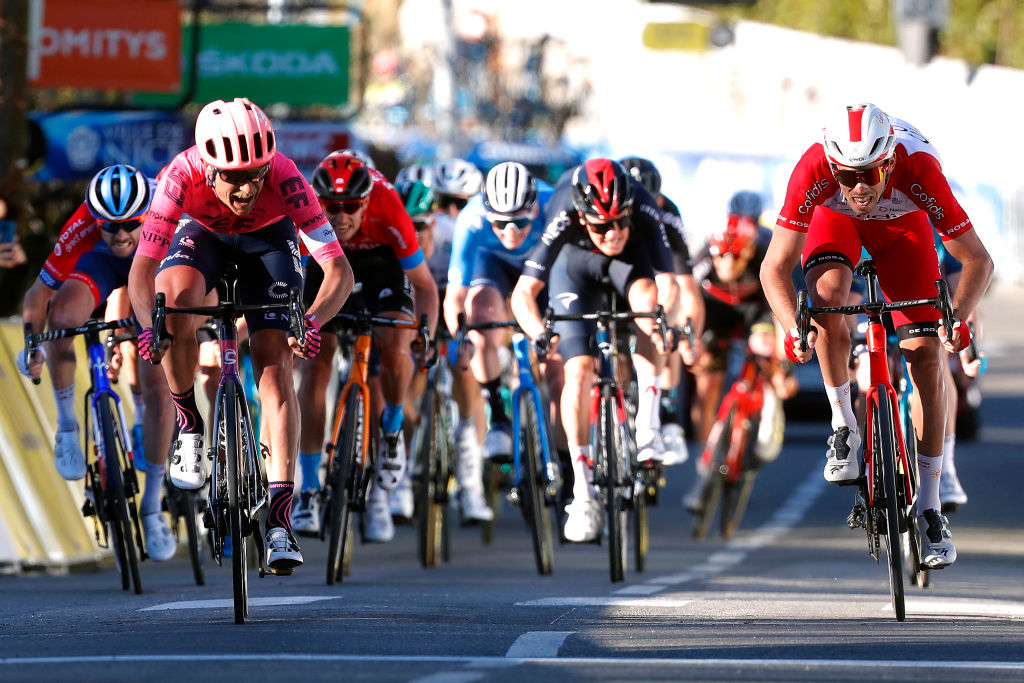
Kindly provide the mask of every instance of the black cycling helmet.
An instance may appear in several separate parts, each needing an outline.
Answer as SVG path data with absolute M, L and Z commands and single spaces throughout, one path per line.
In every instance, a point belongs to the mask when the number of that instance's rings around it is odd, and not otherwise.
M 349 201 L 362 200 L 370 194 L 373 186 L 373 180 L 365 164 L 354 156 L 341 152 L 332 152 L 317 166 L 312 178 L 312 186 L 318 198 L 334 201 Z
M 654 164 L 650 160 L 640 157 L 625 157 L 619 162 L 628 173 L 641 183 L 643 186 L 652 196 L 657 197 L 660 195 L 662 180 L 660 173 Z
M 588 219 L 600 221 L 614 220 L 622 217 L 630 211 L 633 201 L 632 183 L 630 177 L 620 164 L 607 158 L 595 158 L 587 161 L 577 167 L 573 172 L 571 183 L 571 195 L 574 208 Z

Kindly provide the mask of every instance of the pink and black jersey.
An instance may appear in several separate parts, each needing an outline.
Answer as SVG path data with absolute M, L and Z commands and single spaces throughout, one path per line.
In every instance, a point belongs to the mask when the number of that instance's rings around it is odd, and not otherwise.
M 52 251 L 46 260 L 39 275 L 40 279 L 51 289 L 59 289 L 73 271 L 80 257 L 92 250 L 101 239 L 99 224 L 83 202 L 63 227 Z
M 831 171 L 822 143 L 815 143 L 807 150 L 797 164 L 791 176 L 784 205 L 777 221 L 778 226 L 799 232 L 807 233 L 815 207 L 822 206 L 843 215 L 866 220 L 892 220 L 914 211 L 924 211 L 943 240 L 954 239 L 972 228 L 971 221 L 955 198 L 943 173 L 937 150 L 921 133 L 904 121 L 892 118 L 893 128 L 896 134 L 895 166 L 884 194 L 870 214 L 859 217 L 852 211 Z
M 350 258 L 356 258 L 358 252 L 376 249 L 385 246 L 390 247 L 404 270 L 408 270 L 420 264 L 424 259 L 413 224 L 398 193 L 382 174 L 373 168 L 368 170 L 374 182 L 363 217 L 360 229 L 351 239 L 341 242 L 342 248 L 349 253 Z
M 197 148 L 193 146 L 177 155 L 162 174 L 146 220 L 137 253 L 160 260 L 167 253 L 171 238 L 181 216 L 187 214 L 207 229 L 216 233 L 236 234 L 254 231 L 276 222 L 285 217 L 290 218 L 307 249 L 320 264 L 342 254 L 341 248 L 310 185 L 298 170 L 293 161 L 280 153 L 273 157 L 262 189 L 252 212 L 244 216 L 236 216 L 219 199 L 210 185 Z

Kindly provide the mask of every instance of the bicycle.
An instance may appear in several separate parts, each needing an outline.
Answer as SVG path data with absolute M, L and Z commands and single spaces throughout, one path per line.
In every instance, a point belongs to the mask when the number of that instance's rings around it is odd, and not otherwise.
M 738 528 L 750 499 L 760 463 L 755 452 L 755 443 L 765 399 L 765 389 L 772 373 L 772 359 L 756 355 L 748 346 L 741 368 L 721 402 L 702 454 L 702 462 L 708 463 L 708 473 L 700 493 L 700 505 L 694 512 L 693 538 L 700 540 L 707 536 L 721 501 L 720 534 L 725 539 L 730 539 Z
M 134 463 L 134 455 L 123 407 L 107 376 L 108 366 L 105 343 L 100 337 L 100 332 L 136 326 L 134 317 L 105 322 L 93 318 L 81 326 L 34 334 L 30 323 L 24 324 L 25 356 L 30 359 L 32 350 L 41 343 L 80 335 L 84 336 L 90 367 L 90 386 L 85 397 L 85 425 L 83 451 L 88 461 L 85 482 L 85 501 L 82 507 L 83 517 L 94 517 L 96 543 L 103 548 L 110 548 L 112 536 L 113 551 L 123 590 L 133 588 L 136 595 L 142 592 L 138 563 L 148 558 L 143 541 L 136 500 L 140 490 Z M 41 378 L 33 378 L 33 383 L 38 385 Z M 92 443 L 90 450 L 90 430 Z
M 865 277 L 868 296 L 863 304 L 831 307 L 809 307 L 807 290 L 802 290 L 798 296 L 797 319 L 801 348 L 805 350 L 812 316 L 823 314 L 866 315 L 868 319 L 867 333 L 870 385 L 865 392 L 866 411 L 865 440 L 863 451 L 864 474 L 858 479 L 854 506 L 847 520 L 850 529 L 864 528 L 867 534 L 869 555 L 880 563 L 880 535 L 885 541 L 891 597 L 897 621 L 905 621 L 903 574 L 904 542 L 913 567 L 921 568 L 920 541 L 912 513 L 917 493 L 916 462 L 910 463 L 902 425 L 898 416 L 897 394 L 892 384 L 886 352 L 886 333 L 882 319 L 883 312 L 930 304 L 940 310 L 941 324 L 952 330 L 953 314 L 946 283 L 941 278 L 935 281 L 937 297 L 897 302 L 886 302 L 881 298 L 873 259 L 866 259 L 857 268 L 857 273 Z
M 379 326 L 416 329 L 425 354 L 429 337 L 424 319 L 419 323 L 361 313 L 354 314 L 340 313 L 332 320 L 349 323 L 355 333 L 348 378 L 340 387 L 337 395 L 330 440 L 324 448 L 328 458 L 325 485 L 321 491 L 323 516 L 321 527 L 321 540 L 328 538 L 326 582 L 329 586 L 341 581 L 349 573 L 353 541 L 353 513 L 365 511 L 372 466 L 371 447 L 374 439 L 366 437 L 371 424 L 371 396 L 368 381 L 373 328 Z
M 636 448 L 630 448 L 626 405 L 617 372 L 618 347 L 615 323 L 643 318 L 655 319 L 663 339 L 668 339 L 668 330 L 660 304 L 654 312 L 626 312 L 604 311 L 582 314 L 554 314 L 550 307 L 544 315 L 545 340 L 552 338 L 554 323 L 560 321 L 591 321 L 597 324 L 596 339 L 598 354 L 598 371 L 591 392 L 590 426 L 591 440 L 594 450 L 594 483 L 606 512 L 609 541 L 609 569 L 612 582 L 622 582 L 627 562 L 627 517 L 630 511 L 635 509 L 635 480 L 633 476 Z
M 221 358 L 221 376 L 215 399 L 212 446 L 208 449 L 207 458 L 214 461 L 210 477 L 208 509 L 204 520 L 212 542 L 214 560 L 222 567 L 226 541 L 230 538 L 234 614 L 235 624 L 243 624 L 248 615 L 248 566 L 246 540 L 251 536 L 256 549 L 257 566 L 260 578 L 266 575 L 265 554 L 259 516 L 268 499 L 264 453 L 257 442 L 246 396 L 239 374 L 239 360 L 236 319 L 246 312 L 286 311 L 289 316 L 292 333 L 302 345 L 305 341 L 304 312 L 299 288 L 291 288 L 288 303 L 242 305 L 237 298 L 237 265 L 229 264 L 218 285 L 219 302 L 216 306 L 168 307 L 165 293 L 157 292 L 153 314 L 154 340 L 161 340 L 167 314 L 190 314 L 214 318 L 216 325 Z M 274 572 L 282 575 L 289 574 L 294 570 L 282 570 Z

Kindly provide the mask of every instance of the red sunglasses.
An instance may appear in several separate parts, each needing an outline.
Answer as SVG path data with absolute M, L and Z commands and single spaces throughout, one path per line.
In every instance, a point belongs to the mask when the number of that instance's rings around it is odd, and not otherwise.
M 888 177 L 890 165 L 888 161 L 879 166 L 868 168 L 855 170 L 849 169 L 840 169 L 834 164 L 830 164 L 832 173 L 838 182 L 842 185 L 849 188 L 856 187 L 859 183 L 863 183 L 869 186 L 873 186 L 881 183 Z
M 353 215 L 366 205 L 365 200 L 357 200 L 335 201 L 320 199 L 321 205 L 328 214 L 335 215 L 339 213 L 344 213 L 348 215 Z

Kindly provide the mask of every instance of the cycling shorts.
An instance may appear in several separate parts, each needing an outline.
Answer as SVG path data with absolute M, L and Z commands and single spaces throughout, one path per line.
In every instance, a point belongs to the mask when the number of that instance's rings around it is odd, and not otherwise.
M 563 246 L 551 269 L 548 280 L 549 300 L 556 314 L 573 314 L 590 313 L 608 309 L 609 293 L 613 292 L 624 299 L 633 283 L 640 279 L 654 279 L 654 272 L 648 259 L 642 258 L 633 263 L 621 260 L 625 256 L 629 256 L 628 251 L 614 258 L 567 244 Z M 586 355 L 597 356 L 596 323 L 591 321 L 558 321 L 554 326 L 554 333 L 559 336 L 558 349 L 564 359 Z M 620 310 L 627 310 L 627 306 L 623 305 Z
M 708 369 L 712 371 L 726 370 L 731 341 L 735 339 L 747 339 L 755 326 L 767 323 L 774 330 L 774 320 L 771 310 L 764 299 L 755 299 L 741 302 L 736 305 L 730 305 L 704 292 L 703 298 L 705 306 L 705 327 L 701 340 L 712 357 Z
M 940 278 L 932 228 L 925 212 L 915 211 L 890 220 L 860 220 L 820 206 L 814 210 L 803 252 L 803 268 L 805 273 L 820 265 L 839 264 L 852 270 L 860 259 L 862 247 L 873 257 L 880 286 L 887 301 L 913 300 L 936 297 L 935 280 Z M 941 314 L 934 306 L 924 305 L 891 312 L 899 339 L 937 335 L 936 324 Z
M 132 257 L 117 257 L 108 250 L 97 247 L 79 257 L 72 272 L 67 279 L 80 281 L 87 286 L 93 297 L 93 309 L 102 305 L 114 290 L 127 285 L 129 272 L 132 262 Z
M 238 278 L 236 290 L 242 305 L 287 304 L 291 287 L 302 287 L 302 276 L 295 226 L 289 217 L 254 231 L 238 234 L 215 233 L 191 218 L 181 221 L 172 238 L 172 243 L 166 256 L 160 266 L 160 271 L 175 266 L 184 266 L 198 270 L 204 275 L 207 294 L 216 287 L 228 263 L 234 261 L 237 265 Z M 287 311 L 246 312 L 245 316 L 250 333 L 263 329 L 289 330 L 289 316 Z

